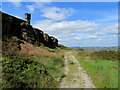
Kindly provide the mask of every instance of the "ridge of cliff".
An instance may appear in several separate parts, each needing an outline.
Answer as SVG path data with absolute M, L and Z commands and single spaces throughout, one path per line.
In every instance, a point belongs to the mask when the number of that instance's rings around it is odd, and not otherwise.
M 5 40 L 11 38 L 9 37 L 15 36 L 19 39 L 23 40 L 30 43 L 31 44 L 39 46 L 42 44 L 50 48 L 56 48 L 58 45 L 58 41 L 55 37 L 51 36 L 50 36 L 46 33 L 45 33 L 41 30 L 37 28 L 34 27 L 27 22 L 27 19 L 26 21 L 10 15 L 2 12 L 1 11 L 2 15 L 2 40 L 5 41 Z

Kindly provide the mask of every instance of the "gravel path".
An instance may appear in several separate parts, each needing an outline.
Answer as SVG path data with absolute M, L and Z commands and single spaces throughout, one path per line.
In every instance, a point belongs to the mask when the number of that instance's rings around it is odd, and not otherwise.
M 84 71 L 80 64 L 80 62 L 73 56 L 71 52 L 66 52 L 65 55 L 65 73 L 66 77 L 62 79 L 62 81 L 60 87 L 61 88 L 95 88 L 95 87 L 92 82 L 90 78 L 87 74 L 85 70 Z

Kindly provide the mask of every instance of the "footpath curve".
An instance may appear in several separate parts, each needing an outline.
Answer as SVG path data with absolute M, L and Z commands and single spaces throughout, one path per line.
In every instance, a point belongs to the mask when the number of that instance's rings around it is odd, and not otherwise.
M 66 52 L 65 55 L 65 73 L 66 77 L 62 79 L 62 81 L 60 87 L 61 88 L 95 88 L 95 87 L 90 78 L 87 74 L 85 70 L 83 70 L 83 69 L 80 64 L 80 63 L 72 54 L 72 52 Z

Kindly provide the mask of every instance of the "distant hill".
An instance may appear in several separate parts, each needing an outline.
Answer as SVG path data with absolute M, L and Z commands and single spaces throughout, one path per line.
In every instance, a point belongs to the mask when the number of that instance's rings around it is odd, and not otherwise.
M 93 51 L 108 51 L 109 50 L 114 51 L 118 50 L 119 47 L 120 50 L 120 45 L 118 48 L 118 46 L 115 46 L 111 47 L 70 47 L 76 49 L 81 49 Z

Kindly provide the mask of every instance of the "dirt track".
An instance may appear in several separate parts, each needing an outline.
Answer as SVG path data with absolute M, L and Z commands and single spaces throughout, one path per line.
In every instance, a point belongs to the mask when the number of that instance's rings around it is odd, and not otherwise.
M 65 57 L 65 73 L 66 77 L 64 78 L 63 79 L 61 83 L 60 88 L 95 88 L 95 87 L 92 82 L 90 78 L 87 74 L 85 70 L 83 70 L 83 68 L 81 66 L 79 61 L 73 56 L 71 52 L 66 52 Z

